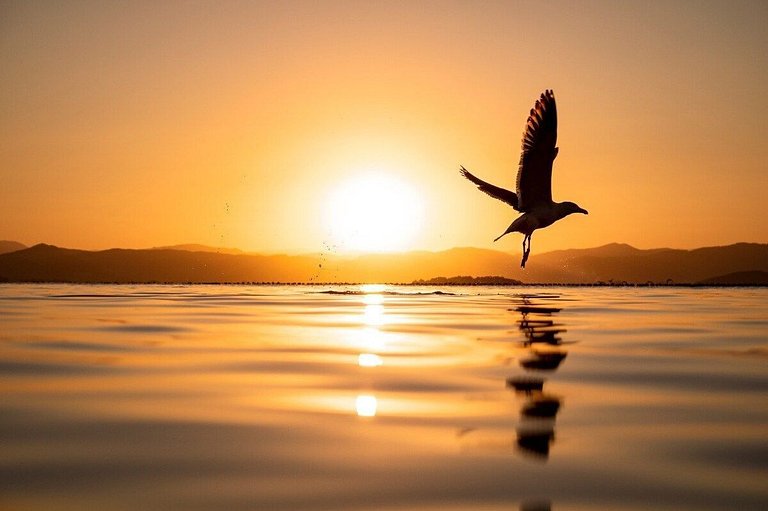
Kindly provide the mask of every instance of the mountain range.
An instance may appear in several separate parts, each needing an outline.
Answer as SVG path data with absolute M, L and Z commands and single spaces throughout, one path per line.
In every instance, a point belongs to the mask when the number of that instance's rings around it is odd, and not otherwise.
M 197 282 L 224 283 L 248 282 L 301 283 L 371 283 L 375 282 L 408 283 L 416 281 L 450 283 L 520 281 L 524 283 L 581 284 L 609 283 L 660 284 L 768 285 L 768 244 L 746 243 L 689 250 L 667 249 L 641 250 L 628 245 L 615 243 L 595 248 L 559 250 L 531 256 L 525 270 L 519 267 L 520 255 L 493 250 L 467 247 L 435 252 L 386 253 L 345 256 L 330 253 L 297 255 L 265 255 L 198 245 L 183 245 L 145 249 L 115 249 L 96 251 L 69 249 L 43 244 L 28 247 L 16 242 L 0 241 L 0 282 L 57 282 L 174 283 Z

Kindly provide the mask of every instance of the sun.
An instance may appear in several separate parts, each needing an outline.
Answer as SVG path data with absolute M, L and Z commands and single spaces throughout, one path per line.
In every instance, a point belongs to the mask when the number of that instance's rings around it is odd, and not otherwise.
M 396 177 L 382 172 L 366 172 L 354 176 L 342 183 L 329 194 L 326 221 L 333 242 L 342 250 L 373 252 L 398 251 L 410 248 L 422 225 L 423 207 L 423 200 L 414 188 Z

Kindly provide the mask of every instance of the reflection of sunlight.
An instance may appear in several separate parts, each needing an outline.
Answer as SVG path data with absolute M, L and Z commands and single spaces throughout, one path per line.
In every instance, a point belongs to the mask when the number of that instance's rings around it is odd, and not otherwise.
M 365 326 L 354 329 L 347 329 L 340 334 L 343 343 L 349 346 L 357 353 L 381 353 L 387 351 L 387 348 L 390 343 L 390 339 L 396 337 L 394 334 L 382 331 L 374 327 Z
M 383 284 L 363 284 L 360 289 L 365 293 L 380 293 L 385 290 L 387 286 Z
M 365 294 L 362 300 L 364 304 L 371 305 L 379 305 L 383 303 L 383 295 L 379 294 Z
M 385 323 L 384 313 L 384 309 L 383 305 L 378 304 L 370 304 L 365 307 L 363 322 L 367 325 L 376 327 L 381 326 Z
M 439 392 L 418 393 L 409 391 L 386 393 L 379 395 L 320 390 L 308 387 L 305 393 L 298 394 L 286 384 L 285 390 L 281 391 L 279 396 L 266 403 L 262 396 L 249 396 L 248 403 L 260 409 L 298 411 L 316 413 L 326 413 L 348 415 L 354 409 L 355 416 L 368 417 L 385 415 L 389 417 L 412 418 L 459 419 L 471 416 L 478 419 L 499 417 L 499 404 L 491 399 L 482 399 L 456 400 L 454 396 L 448 397 Z M 360 387 L 358 392 L 373 392 L 372 388 Z M 505 434 L 509 435 L 509 428 L 505 425 Z
M 381 366 L 383 363 L 381 359 L 378 355 L 370 353 L 361 353 L 358 358 L 358 362 L 361 367 L 374 367 Z
M 387 341 L 385 333 L 375 328 L 367 327 L 362 330 L 362 335 L 356 344 L 361 348 L 372 351 L 380 351 L 385 348 Z
M 372 417 L 376 415 L 377 407 L 377 400 L 375 396 L 369 395 L 359 395 L 356 399 L 356 412 L 358 416 L 365 417 Z

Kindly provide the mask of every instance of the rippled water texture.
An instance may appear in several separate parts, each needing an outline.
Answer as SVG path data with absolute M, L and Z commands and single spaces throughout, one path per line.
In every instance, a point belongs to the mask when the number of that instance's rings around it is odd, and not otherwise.
M 0 296 L 0 505 L 3 509 L 214 510 L 396 509 L 401 510 L 768 509 L 768 289 L 406 288 L 349 288 L 326 292 L 319 287 L 1 285 Z

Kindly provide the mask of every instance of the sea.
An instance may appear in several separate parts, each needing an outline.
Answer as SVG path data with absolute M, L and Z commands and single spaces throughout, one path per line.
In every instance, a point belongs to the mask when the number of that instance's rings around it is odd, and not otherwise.
M 768 510 L 768 288 L 586 287 L 504 287 L 133 285 L 0 284 L 0 510 L 494 510 Z

